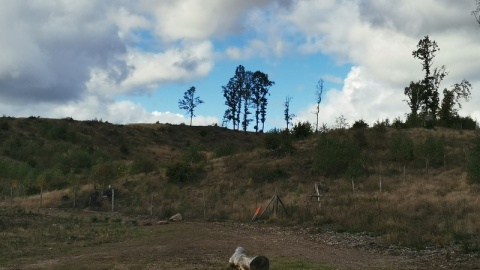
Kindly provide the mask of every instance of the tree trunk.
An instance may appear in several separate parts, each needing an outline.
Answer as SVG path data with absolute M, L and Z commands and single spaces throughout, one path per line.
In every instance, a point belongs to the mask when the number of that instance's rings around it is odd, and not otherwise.
M 265 256 L 250 257 L 245 254 L 245 249 L 241 247 L 237 247 L 234 253 L 229 260 L 229 264 L 231 268 L 234 268 L 242 270 L 269 270 L 269 262 L 268 258 L 264 257 Z

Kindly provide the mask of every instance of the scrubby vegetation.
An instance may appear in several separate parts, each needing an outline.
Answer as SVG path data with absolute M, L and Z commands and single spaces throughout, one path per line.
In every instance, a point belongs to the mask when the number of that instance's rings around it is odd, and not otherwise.
M 17 206 L 27 210 L 41 207 L 88 208 L 98 211 L 111 211 L 110 199 L 91 204 L 91 195 L 94 190 L 105 190 L 109 185 L 115 190 L 115 210 L 127 214 L 151 214 L 164 219 L 180 211 L 188 220 L 226 220 L 244 222 L 250 221 L 257 207 L 265 207 L 276 190 L 286 205 L 287 213 L 280 212 L 278 216 L 266 214 L 261 220 L 279 224 L 312 227 L 320 231 L 325 227 L 348 232 L 365 232 L 383 237 L 385 244 L 415 247 L 458 245 L 464 253 L 480 252 L 479 168 L 480 144 L 478 131 L 440 128 L 434 129 L 403 129 L 396 119 L 394 128 L 386 120 L 379 120 L 369 129 L 362 120 L 355 122 L 351 129 L 346 129 L 346 119 L 341 119 L 339 128 L 315 133 L 309 123 L 297 123 L 291 131 L 273 130 L 264 134 L 233 131 L 218 127 L 197 127 L 156 124 L 132 125 L 115 125 L 98 121 L 55 120 L 38 118 L 18 119 L 3 117 L 0 121 L 0 176 L 0 203 L 3 208 Z M 316 204 L 307 204 L 317 182 L 322 186 L 321 208 Z

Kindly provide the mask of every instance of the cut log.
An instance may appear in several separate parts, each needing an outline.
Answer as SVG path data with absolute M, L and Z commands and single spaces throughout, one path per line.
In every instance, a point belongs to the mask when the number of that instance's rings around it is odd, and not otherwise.
M 235 268 L 241 270 L 269 270 L 269 261 L 267 257 L 262 256 L 250 257 L 245 254 L 245 249 L 242 247 L 237 247 L 234 253 L 229 260 L 229 264 L 231 268 Z

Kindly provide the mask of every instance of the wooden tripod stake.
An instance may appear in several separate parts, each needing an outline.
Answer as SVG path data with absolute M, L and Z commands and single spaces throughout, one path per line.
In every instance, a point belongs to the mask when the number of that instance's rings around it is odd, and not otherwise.
M 310 195 L 310 199 L 308 200 L 307 205 L 309 204 L 312 199 L 313 198 L 317 198 L 318 205 L 320 210 L 321 210 L 322 206 L 321 199 L 321 195 L 319 189 L 319 185 L 316 183 L 315 182 L 314 193 L 313 195 Z
M 276 218 L 279 206 L 280 204 L 287 215 L 287 211 L 286 208 L 284 204 L 280 198 L 277 192 L 277 189 L 275 189 L 275 193 L 274 195 L 268 204 L 260 214 L 259 216 L 251 220 L 253 221 L 260 218 L 266 211 L 268 209 L 271 204 L 273 208 L 273 213 Z

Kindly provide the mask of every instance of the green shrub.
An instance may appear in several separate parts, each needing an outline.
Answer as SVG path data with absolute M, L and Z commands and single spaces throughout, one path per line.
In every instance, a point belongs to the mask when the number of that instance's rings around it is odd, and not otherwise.
M 360 147 L 355 142 L 350 139 L 346 139 L 331 137 L 324 134 L 316 144 L 313 159 L 313 168 L 315 172 L 328 177 L 337 177 L 345 173 L 349 166 L 359 159 L 361 154 Z
M 55 190 L 62 189 L 68 187 L 69 183 L 69 181 L 62 172 L 54 168 L 50 169 L 48 169 L 43 171 L 37 178 L 37 183 L 45 183 L 45 187 L 44 188 L 48 190 Z
M 377 120 L 373 125 L 373 129 L 378 131 L 382 133 L 385 133 L 388 127 L 390 126 L 388 118 L 384 120 Z
M 367 138 L 366 137 L 365 133 L 366 133 L 364 129 L 362 128 L 356 128 L 353 134 L 353 138 L 358 145 L 362 148 L 364 148 L 368 146 Z
M 480 138 L 477 138 L 474 146 L 471 150 L 468 156 L 467 163 L 467 172 L 468 178 L 471 182 L 475 183 L 480 184 Z
M 280 179 L 284 179 L 288 178 L 288 174 L 282 167 L 277 164 L 274 167 L 270 166 L 260 166 L 253 168 L 250 172 L 250 176 L 255 183 L 269 183 L 280 180 Z
M 408 128 L 412 128 L 421 127 L 423 123 L 422 119 L 419 115 L 415 114 L 408 114 L 405 124 L 406 127 Z
M 192 164 L 194 163 L 198 163 L 203 162 L 207 160 L 207 158 L 204 152 L 202 152 L 202 148 L 197 144 L 189 144 L 188 148 L 185 151 L 183 155 L 183 159 L 184 161 Z
M 3 119 L 0 123 L 0 129 L 6 131 L 8 131 L 10 128 L 10 126 L 8 122 L 4 120 Z
M 418 154 L 421 158 L 425 159 L 427 166 L 431 164 L 437 166 L 443 164 L 445 152 L 445 139 L 442 137 L 436 137 L 432 135 L 428 135 L 423 143 L 419 145 L 417 150 Z
M 219 146 L 215 148 L 214 153 L 217 158 L 219 157 L 228 156 L 232 155 L 236 153 L 236 148 L 230 143 L 226 142 L 219 145 Z
M 103 188 L 112 183 L 115 178 L 115 168 L 112 164 L 108 163 L 103 163 L 95 166 L 95 169 L 93 173 L 93 179 L 95 183 L 99 185 Z
M 304 122 L 299 122 L 294 125 L 292 130 L 295 138 L 300 139 L 305 138 L 309 136 L 313 133 L 313 128 L 310 122 L 306 121 Z
M 398 132 L 393 135 L 389 143 L 389 148 L 390 154 L 393 160 L 400 162 L 403 164 L 405 164 L 409 161 L 413 160 L 414 156 L 414 141 L 403 132 Z
M 166 175 L 169 181 L 169 182 L 174 183 L 180 184 L 182 183 L 186 183 L 195 179 L 196 177 L 196 173 L 193 167 L 189 164 L 185 162 L 177 162 L 167 166 L 166 171 Z
M 15 159 L 19 159 L 19 153 L 23 145 L 22 141 L 17 137 L 13 137 L 15 138 L 10 138 L 4 141 L 3 144 L 3 150 L 5 155 L 10 156 L 10 157 Z
M 477 121 L 468 116 L 466 117 L 459 117 L 460 127 L 458 128 L 468 130 L 473 130 L 477 129 L 478 125 Z
M 350 161 L 347 168 L 346 169 L 345 173 L 345 177 L 349 179 L 353 178 L 355 179 L 367 174 L 367 170 L 360 158 L 357 158 Z
M 132 175 L 142 173 L 148 173 L 156 170 L 156 165 L 152 160 L 145 158 L 138 158 L 136 159 L 135 159 L 130 167 L 130 174 Z
M 281 144 L 280 134 L 274 133 L 267 133 L 264 138 L 264 144 L 266 149 L 269 150 L 275 150 L 279 148 Z
M 69 166 L 70 170 L 65 170 L 66 174 L 67 173 L 72 169 L 82 170 L 83 169 L 89 169 L 93 166 L 94 162 L 94 157 L 90 154 L 84 149 L 77 148 L 68 155 Z
M 368 123 L 367 123 L 362 119 L 355 121 L 351 128 L 354 129 L 365 129 L 369 127 Z
M 393 120 L 392 126 L 397 129 L 403 129 L 407 127 L 406 123 L 402 122 L 402 120 L 398 117 Z
M 126 155 L 128 155 L 130 152 L 129 147 L 124 144 L 123 143 L 120 147 L 120 149 L 119 149 L 121 154 Z
M 289 133 L 288 131 L 284 131 L 280 133 L 267 133 L 264 138 L 264 142 L 266 149 L 271 150 L 273 150 L 274 155 L 278 155 L 281 156 L 293 153 L 295 149 L 293 144 L 292 137 Z
M 29 196 L 34 195 L 40 194 L 40 187 L 37 186 L 39 185 L 28 185 L 25 189 L 25 195 Z
M 381 120 L 383 121 L 378 120 L 375 122 L 371 130 L 372 139 L 373 139 L 372 143 L 375 148 L 383 148 L 385 144 L 384 143 L 387 133 L 387 127 L 389 127 L 389 123 L 388 119 L 384 120 Z

